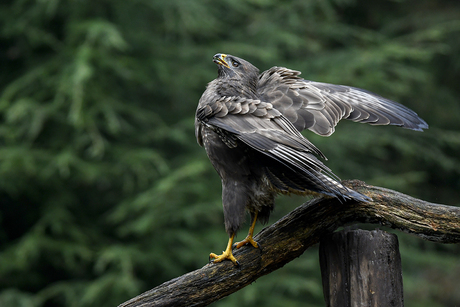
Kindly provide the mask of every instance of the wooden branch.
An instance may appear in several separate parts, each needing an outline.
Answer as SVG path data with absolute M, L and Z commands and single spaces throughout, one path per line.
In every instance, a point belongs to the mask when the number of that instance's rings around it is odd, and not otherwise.
M 413 234 L 427 240 L 444 243 L 460 243 L 460 208 L 429 203 L 391 190 L 367 185 L 359 180 L 342 182 L 347 186 L 372 198 L 373 201 L 366 203 L 347 202 L 343 203 L 334 198 L 316 198 L 300 206 L 272 225 L 263 229 L 255 238 L 262 248 L 256 249 L 251 246 L 246 246 L 238 250 L 234 250 L 234 255 L 241 264 L 236 268 L 230 260 L 217 264 L 207 264 L 202 268 L 166 282 L 118 306 L 121 307 L 176 306 L 205 306 L 245 287 L 260 277 L 278 269 L 302 254 L 307 248 L 317 243 L 322 236 L 333 231 L 338 227 L 353 222 L 363 222 L 381 224 Z

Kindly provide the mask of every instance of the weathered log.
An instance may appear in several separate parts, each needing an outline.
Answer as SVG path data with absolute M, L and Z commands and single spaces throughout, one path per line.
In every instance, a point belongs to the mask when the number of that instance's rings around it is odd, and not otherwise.
M 372 198 L 369 203 L 342 202 L 334 198 L 316 198 L 300 206 L 270 226 L 263 229 L 255 238 L 262 248 L 256 249 L 249 245 L 233 252 L 241 265 L 236 268 L 230 260 L 215 264 L 207 264 L 202 268 L 166 282 L 120 305 L 120 307 L 175 306 L 205 306 L 245 287 L 260 277 L 278 269 L 302 254 L 307 248 L 319 242 L 320 238 L 341 226 L 354 222 L 365 222 L 386 225 L 418 236 L 427 240 L 444 243 L 460 243 L 460 208 L 430 203 L 387 189 L 367 185 L 360 181 L 345 181 L 344 184 Z
M 402 272 L 401 261 L 397 236 L 381 230 L 368 231 L 359 229 L 355 230 L 346 229 L 323 237 L 320 242 L 319 254 L 324 297 L 328 307 L 378 306 L 397 307 L 404 307 Z

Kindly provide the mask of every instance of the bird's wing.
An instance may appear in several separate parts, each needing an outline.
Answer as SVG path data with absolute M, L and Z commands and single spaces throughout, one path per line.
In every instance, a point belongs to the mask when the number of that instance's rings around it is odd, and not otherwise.
M 339 178 L 333 174 L 331 170 L 320 161 L 315 155 L 325 158 L 321 151 L 305 138 L 301 134 L 290 121 L 270 104 L 258 100 L 235 97 L 224 97 L 205 105 L 197 110 L 196 119 L 220 135 L 221 139 L 231 148 L 232 139 L 238 139 L 252 148 L 284 165 L 295 174 L 302 174 L 305 185 L 298 190 L 306 189 L 343 198 L 353 198 L 359 200 L 366 200 L 365 196 L 346 188 L 339 183 Z
M 229 96 L 215 100 L 197 109 L 196 116 L 197 120 L 211 127 L 217 127 L 235 135 L 236 137 L 241 138 L 247 135 L 255 134 L 296 149 L 302 151 L 310 152 L 325 158 L 319 149 L 309 141 L 294 127 L 292 123 L 269 103 L 263 102 L 259 100 L 245 98 L 234 96 Z
M 260 75 L 258 93 L 261 100 L 271 103 L 275 109 L 279 111 L 300 131 L 308 129 L 319 135 L 328 136 L 333 133 L 338 122 L 343 118 L 358 122 L 374 125 L 394 125 L 409 129 L 420 131 L 429 127 L 415 112 L 400 104 L 364 90 L 347 86 L 330 84 L 305 80 L 299 77 L 300 72 L 280 67 L 273 67 Z

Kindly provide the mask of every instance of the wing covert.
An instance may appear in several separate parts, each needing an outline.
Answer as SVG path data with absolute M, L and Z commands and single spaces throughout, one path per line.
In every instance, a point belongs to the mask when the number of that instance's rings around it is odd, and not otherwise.
M 197 109 L 196 116 L 197 120 L 214 130 L 218 129 L 222 129 L 227 132 L 242 140 L 249 139 L 255 140 L 255 136 L 261 139 L 267 138 L 274 142 L 288 146 L 300 151 L 311 152 L 323 158 L 326 158 L 320 150 L 303 136 L 295 126 L 270 103 L 266 103 L 259 100 L 250 99 L 238 97 L 223 97 L 220 99 L 216 100 Z M 218 133 L 223 133 L 219 130 Z M 263 148 L 258 148 L 263 151 Z

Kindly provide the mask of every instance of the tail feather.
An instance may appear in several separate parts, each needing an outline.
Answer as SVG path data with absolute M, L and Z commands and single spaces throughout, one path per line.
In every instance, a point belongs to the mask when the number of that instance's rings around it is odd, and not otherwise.
M 319 171 L 313 175 L 316 180 L 314 180 L 309 176 L 302 172 L 298 172 L 288 169 L 284 165 L 281 167 L 277 167 L 274 165 L 270 167 L 266 167 L 265 173 L 272 186 L 281 193 L 291 193 L 303 195 L 308 194 L 310 191 L 334 197 L 344 202 L 350 200 L 361 202 L 367 202 L 372 199 L 360 193 L 346 187 L 339 182 L 327 176 Z M 317 180 L 322 183 L 318 185 Z

